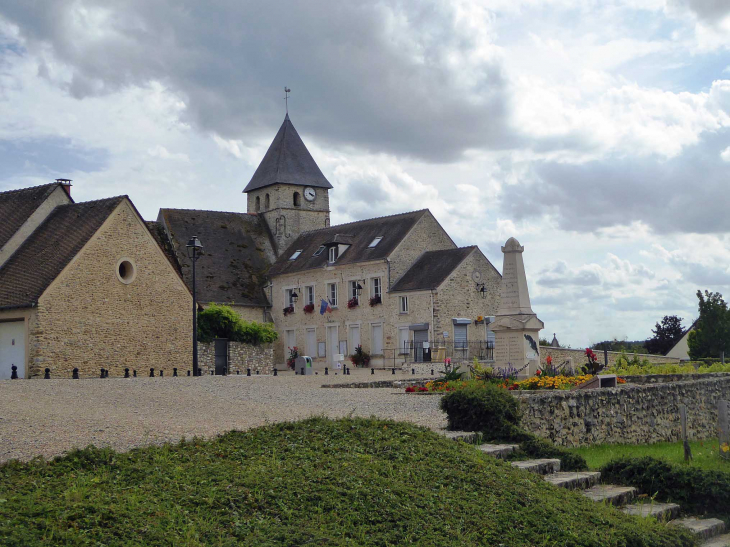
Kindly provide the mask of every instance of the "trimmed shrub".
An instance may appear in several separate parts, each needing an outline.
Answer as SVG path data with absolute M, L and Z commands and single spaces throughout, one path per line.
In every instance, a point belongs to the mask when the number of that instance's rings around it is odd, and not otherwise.
M 487 440 L 511 438 L 517 434 L 519 429 L 520 411 L 518 402 L 505 390 L 488 384 L 481 387 L 469 387 L 448 393 L 440 400 L 440 407 L 447 415 L 448 428 L 452 430 L 475 431 L 481 431 Z
M 245 321 L 229 306 L 211 304 L 198 314 L 198 340 L 205 343 L 210 342 L 215 338 L 225 338 L 231 341 L 255 345 L 274 342 L 279 337 L 272 323 L 263 323 Z
M 657 500 L 679 503 L 685 513 L 711 513 L 725 512 L 730 505 L 730 473 L 703 470 L 698 468 L 677 466 L 662 460 L 650 457 L 641 458 L 621 458 L 608 463 L 600 469 L 602 480 L 615 482 L 634 487 L 649 495 L 657 494 Z

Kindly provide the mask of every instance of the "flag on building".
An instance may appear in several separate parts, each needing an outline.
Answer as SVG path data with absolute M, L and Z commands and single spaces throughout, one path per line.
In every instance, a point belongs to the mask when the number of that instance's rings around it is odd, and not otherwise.
M 330 312 L 332 311 L 329 302 L 324 299 L 321 299 L 320 313 L 322 316 L 326 312 Z

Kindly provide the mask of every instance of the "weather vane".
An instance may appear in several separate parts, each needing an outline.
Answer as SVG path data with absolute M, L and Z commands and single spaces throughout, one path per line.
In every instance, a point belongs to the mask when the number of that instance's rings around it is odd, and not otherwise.
M 288 115 L 288 98 L 289 94 L 291 91 L 291 89 L 285 86 L 284 90 L 285 92 L 285 98 L 286 112 Z

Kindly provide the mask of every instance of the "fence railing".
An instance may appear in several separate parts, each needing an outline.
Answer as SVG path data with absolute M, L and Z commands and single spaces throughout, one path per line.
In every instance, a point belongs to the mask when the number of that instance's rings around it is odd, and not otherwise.
M 388 367 L 406 363 L 436 362 L 441 364 L 446 358 L 456 361 L 472 361 L 475 357 L 481 361 L 490 361 L 494 359 L 494 341 L 446 341 L 440 340 L 435 342 L 416 342 L 410 341 L 401 348 L 383 348 L 383 366 Z

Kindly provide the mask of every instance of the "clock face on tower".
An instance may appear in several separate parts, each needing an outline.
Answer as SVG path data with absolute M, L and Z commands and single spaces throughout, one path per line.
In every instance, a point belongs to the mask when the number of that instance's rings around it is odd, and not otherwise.
M 316 195 L 315 189 L 311 187 L 308 187 L 304 189 L 304 195 L 305 199 L 311 202 L 315 199 Z

